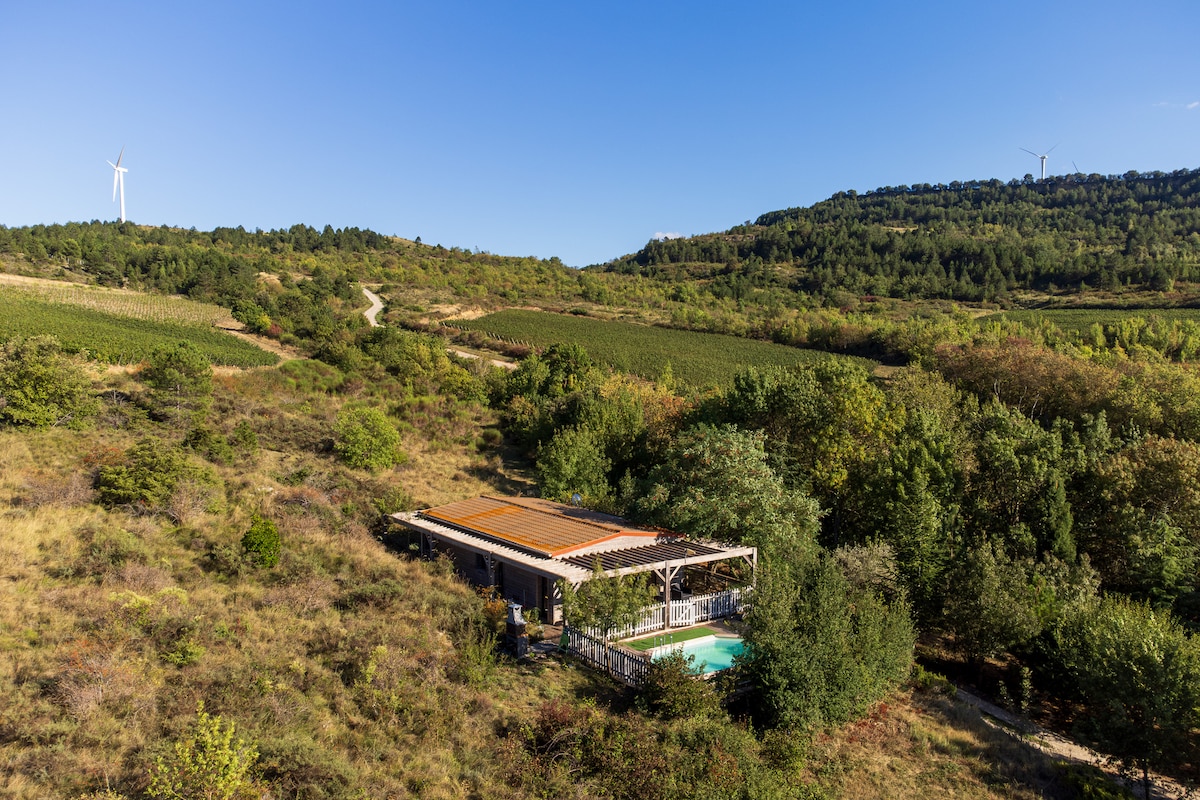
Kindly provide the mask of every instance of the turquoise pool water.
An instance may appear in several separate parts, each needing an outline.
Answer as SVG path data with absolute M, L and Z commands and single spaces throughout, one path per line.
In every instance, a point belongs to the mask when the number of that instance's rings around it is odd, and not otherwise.
M 682 651 L 685 656 L 694 656 L 696 666 L 702 666 L 703 674 L 708 674 L 729 668 L 732 664 L 734 657 L 741 654 L 744 648 L 743 639 L 735 637 L 726 637 L 706 636 L 679 643 L 656 648 L 652 652 L 652 658 L 656 659 L 672 651 Z

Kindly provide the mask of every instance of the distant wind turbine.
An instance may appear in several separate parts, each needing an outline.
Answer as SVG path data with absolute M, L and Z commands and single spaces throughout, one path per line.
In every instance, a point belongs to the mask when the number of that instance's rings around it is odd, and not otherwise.
M 1046 176 L 1046 163 L 1047 157 L 1057 146 L 1057 144 L 1048 150 L 1043 154 L 1038 154 L 1032 151 L 1022 147 L 1020 149 L 1040 159 L 1041 165 L 1041 179 L 1044 180 Z
M 117 199 L 118 189 L 120 196 L 120 220 L 123 224 L 126 220 L 125 215 L 124 174 L 129 170 L 121 166 L 124 148 L 122 148 L 118 160 L 115 164 L 110 161 L 106 162 L 114 169 L 113 202 Z

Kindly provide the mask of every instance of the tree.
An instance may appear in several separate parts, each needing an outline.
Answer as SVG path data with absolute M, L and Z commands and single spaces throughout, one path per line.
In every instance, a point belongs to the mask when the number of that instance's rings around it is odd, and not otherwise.
M 1174 768 L 1189 761 L 1194 751 L 1190 733 L 1200 725 L 1200 642 L 1188 635 L 1170 614 L 1124 598 L 1111 597 L 1082 606 L 1066 616 L 1053 632 L 1054 657 L 1060 670 L 1068 675 L 1085 707 L 1077 730 L 1087 741 L 1118 759 L 1126 767 L 1139 770 L 1148 798 L 1150 769 Z
M 847 362 L 828 360 L 798 368 L 748 369 L 738 375 L 724 403 L 723 418 L 738 425 L 763 430 L 769 462 L 788 487 L 808 491 L 826 512 L 822 524 L 826 541 L 836 545 L 855 535 L 857 487 L 864 485 L 867 474 L 875 471 L 877 462 L 885 456 L 901 420 L 864 368 Z
M 950 560 L 959 512 L 963 476 L 957 467 L 954 440 L 937 415 L 924 409 L 916 408 L 907 411 L 905 423 L 895 441 L 887 458 L 880 461 L 870 479 L 855 488 L 862 509 L 853 541 L 881 540 L 891 545 L 895 553 L 899 570 L 911 600 L 922 615 L 930 617 L 939 606 L 944 574 Z
M 1200 550 L 1200 445 L 1189 441 L 1147 436 L 1115 452 L 1101 454 L 1079 478 L 1074 493 L 1089 500 L 1081 503 L 1080 542 L 1103 572 L 1106 589 L 1131 594 L 1159 606 L 1168 605 L 1194 587 L 1195 567 Z
M 741 431 L 734 427 L 699 425 L 685 431 L 649 475 L 650 488 L 640 503 L 640 510 L 666 527 L 708 539 L 756 546 L 789 557 L 812 550 L 820 509 L 804 492 L 787 488 L 780 477 L 768 466 L 763 433 Z
M 52 336 L 39 336 L 26 339 L 9 340 L 0 352 L 0 418 L 10 424 L 37 427 L 47 427 L 65 424 L 71 427 L 80 427 L 95 410 L 96 404 L 90 393 L 91 385 L 82 368 L 62 353 L 58 340 Z
M 337 416 L 334 426 L 336 450 L 346 463 L 353 467 L 376 472 L 403 462 L 406 458 L 400 449 L 401 438 L 398 431 L 383 412 L 371 407 L 345 408 Z
M 1048 431 L 1020 413 L 994 401 L 983 409 L 976 423 L 975 454 L 979 463 L 968 488 L 970 500 L 968 511 L 970 527 L 1005 544 L 1008 551 L 1016 557 L 1036 558 L 1040 553 L 1051 552 L 1065 560 L 1074 560 L 1075 545 L 1071 534 L 1073 519 L 1065 494 L 1062 437 L 1058 430 Z
M 541 448 L 537 461 L 537 469 L 542 481 L 542 497 L 560 500 L 565 500 L 577 492 L 590 501 L 604 501 L 612 492 L 606 476 L 611 463 L 604 453 L 594 432 L 587 428 L 571 427 L 559 431 L 549 443 Z
M 745 635 L 748 656 L 740 663 L 755 685 L 754 703 L 760 722 L 766 726 L 792 728 L 810 732 L 822 726 L 835 724 L 857 717 L 909 673 L 915 636 L 906 603 L 902 599 L 889 603 L 870 589 L 852 587 L 831 557 L 822 556 L 797 564 L 776 560 L 762 565 L 751 611 L 747 614 Z
M 1038 614 L 1038 592 L 1032 579 L 1032 561 L 1010 560 L 1003 548 L 986 541 L 969 549 L 952 572 L 948 581 L 953 590 L 948 593 L 944 610 L 947 624 L 955 635 L 955 646 L 974 663 L 979 664 L 985 659 L 1029 641 L 1041 631 L 1043 623 Z
M 563 598 L 564 616 L 568 623 L 578 628 L 591 628 L 598 631 L 606 641 L 612 634 L 636 622 L 642 610 L 655 601 L 655 592 L 645 573 L 630 575 L 610 576 L 605 573 L 597 559 L 591 578 L 576 587 L 566 581 L 560 581 L 559 585 Z
M 175 345 L 156 348 L 139 371 L 138 378 L 150 388 L 150 399 L 153 410 L 164 416 L 178 421 L 188 412 L 200 417 L 206 412 L 211 401 L 212 387 L 212 368 L 209 359 L 197 348 L 189 342 L 181 341 Z

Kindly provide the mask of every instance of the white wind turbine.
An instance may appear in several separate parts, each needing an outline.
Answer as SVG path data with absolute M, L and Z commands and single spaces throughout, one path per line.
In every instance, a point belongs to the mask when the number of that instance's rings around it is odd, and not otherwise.
M 129 170 L 121 166 L 124 148 L 122 148 L 118 160 L 115 164 L 110 161 L 106 162 L 114 169 L 113 202 L 117 200 L 118 188 L 120 195 L 120 220 L 123 224 L 125 220 L 124 174 Z
M 1020 149 L 1040 159 L 1041 165 L 1041 179 L 1045 181 L 1046 173 L 1046 162 L 1048 154 L 1054 150 L 1057 146 L 1057 144 L 1048 150 L 1043 154 L 1038 154 L 1032 151 L 1022 147 Z

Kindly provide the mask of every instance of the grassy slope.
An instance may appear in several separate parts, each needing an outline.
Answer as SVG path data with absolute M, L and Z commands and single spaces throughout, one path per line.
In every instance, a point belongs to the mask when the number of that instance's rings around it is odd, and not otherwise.
M 0 433 L 0 503 L 5 518 L 0 550 L 0 689 L 0 794 L 18 798 L 67 797 L 108 785 L 132 798 L 146 787 L 148 763 L 184 731 L 200 700 L 258 742 L 263 776 L 280 796 L 343 797 L 359 786 L 377 796 L 522 797 L 504 773 L 497 730 L 530 719 L 545 700 L 598 698 L 601 713 L 616 695 L 609 685 L 572 665 L 551 660 L 524 667 L 503 662 L 490 674 L 478 664 L 460 620 L 480 614 L 480 603 L 470 590 L 436 566 L 396 558 L 369 534 L 359 507 L 393 485 L 415 490 L 414 475 L 423 475 L 431 502 L 483 492 L 490 461 L 449 436 L 414 447 L 421 434 L 406 437 L 412 460 L 394 473 L 372 478 L 296 448 L 325 424 L 339 401 L 268 372 L 220 378 L 213 423 L 222 430 L 239 418 L 252 419 L 265 446 L 258 456 L 220 469 L 230 500 L 226 514 L 196 513 L 181 527 L 162 519 L 104 510 L 90 503 L 89 466 L 107 448 L 122 448 L 146 431 L 147 423 L 118 427 L 121 416 L 109 407 L 95 430 Z M 852 725 L 821 740 L 805 766 L 805 782 L 834 796 L 921 797 L 933 785 L 965 797 L 1059 797 L 1052 774 L 1042 766 L 1030 773 L 1031 788 L 1009 775 L 1012 754 L 994 741 L 994 734 L 942 700 L 904 696 L 865 727 Z M 272 516 L 284 534 L 284 559 L 274 571 L 252 570 L 230 560 L 252 509 Z M 204 650 L 195 662 L 178 667 L 163 659 L 185 641 Z
M 461 796 L 467 786 L 497 786 L 492 729 L 503 714 L 522 714 L 542 696 L 531 681 L 479 678 L 459 656 L 469 638 L 461 621 L 481 614 L 474 592 L 441 570 L 393 557 L 368 533 L 365 505 L 406 473 L 372 478 L 293 450 L 264 419 L 272 415 L 300 441 L 306 436 L 305 417 L 321 423 L 337 404 L 314 393 L 288 393 L 285 385 L 260 374 L 220 381 L 217 428 L 237 417 L 253 419 L 267 448 L 257 458 L 220 469 L 231 506 L 222 514 L 196 513 L 178 527 L 165 519 L 102 509 L 90 503 L 90 462 L 110 448 L 124 448 L 142 433 L 102 425 L 91 431 L 5 432 L 0 435 L 0 499 L 5 515 L 0 561 L 0 697 L 0 794 L 15 797 L 62 797 L 107 783 L 132 797 L 145 787 L 148 761 L 184 728 L 200 700 L 258 741 L 265 773 L 278 788 L 353 785 L 396 795 Z M 252 509 L 276 519 L 285 539 L 284 559 L 276 570 L 257 571 L 231 560 Z M 434 469 L 449 459 L 457 469 L 450 481 L 465 495 L 486 489 L 471 473 L 486 469 L 481 458 L 447 440 L 436 448 L 418 449 L 408 470 Z M 551 695 L 588 683 L 592 677 L 570 669 L 549 684 Z M 180 650 L 181 641 L 204 649 L 195 663 L 175 667 L 163 656 Z

